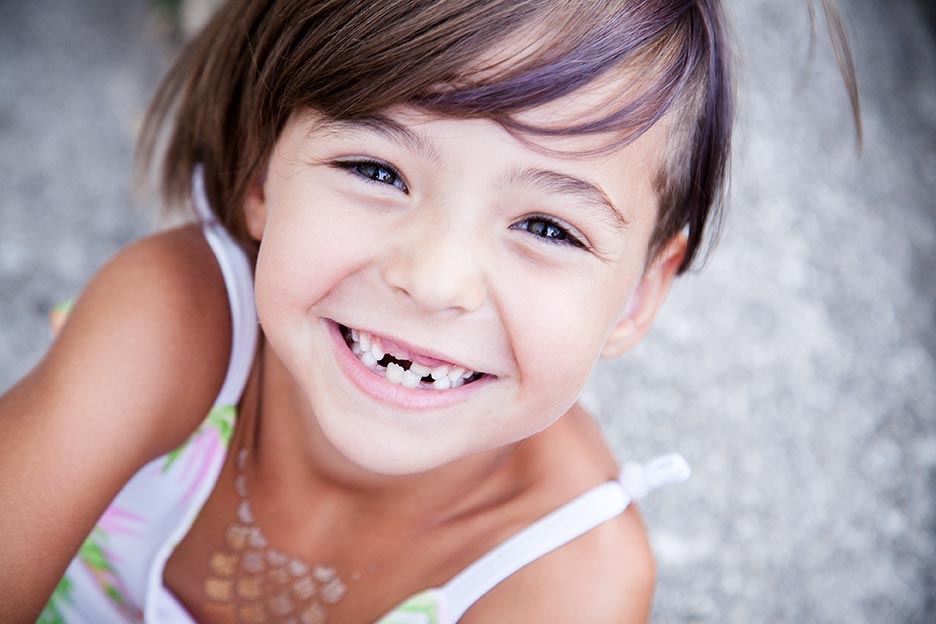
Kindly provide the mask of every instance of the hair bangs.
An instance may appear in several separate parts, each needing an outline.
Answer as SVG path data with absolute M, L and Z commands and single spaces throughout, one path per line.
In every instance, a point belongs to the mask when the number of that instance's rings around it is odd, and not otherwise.
M 703 50 L 692 30 L 692 0 L 664 2 L 645 0 L 634 2 L 568 2 L 554 5 L 538 2 L 435 2 L 389 3 L 372 7 L 366 16 L 350 19 L 341 3 L 314 3 L 272 50 L 259 45 L 255 52 L 270 108 L 278 110 L 281 125 L 289 111 L 306 106 L 336 120 L 365 117 L 396 106 L 410 105 L 449 117 L 493 119 L 515 134 L 531 137 L 613 133 L 618 136 L 599 151 L 614 150 L 640 136 L 662 118 L 686 90 Z M 604 105 L 595 107 L 596 114 L 565 124 L 543 126 L 522 122 L 520 113 L 542 106 L 596 84 L 613 80 L 615 87 Z M 311 30 L 333 33 L 318 47 L 305 45 Z
M 685 93 L 703 56 L 700 46 L 685 44 L 699 37 L 682 32 L 692 29 L 691 2 L 670 2 L 647 16 L 647 2 L 629 3 L 610 12 L 604 6 L 584 12 L 576 10 L 573 15 L 549 16 L 540 31 L 562 33 L 533 46 L 525 57 L 513 62 L 507 61 L 496 71 L 480 71 L 480 77 L 455 88 L 444 88 L 424 96 L 416 96 L 410 103 L 437 113 L 454 117 L 489 117 L 515 133 L 530 136 L 568 136 L 610 133 L 619 136 L 599 151 L 614 150 L 635 139 L 659 121 Z M 603 104 L 595 107 L 595 114 L 566 124 L 536 125 L 521 120 L 519 114 L 601 84 L 614 86 Z M 561 27 L 553 27 L 554 19 L 566 17 Z

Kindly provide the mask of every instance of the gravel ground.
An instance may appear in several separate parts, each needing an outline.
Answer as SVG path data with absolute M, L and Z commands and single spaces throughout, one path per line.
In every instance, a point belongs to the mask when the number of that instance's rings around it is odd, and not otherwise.
M 864 154 L 857 157 L 847 103 L 828 46 L 820 36 L 811 61 L 806 3 L 759 0 L 733 0 L 727 4 L 738 39 L 740 108 L 730 212 L 720 246 L 704 269 L 680 280 L 649 339 L 623 360 L 601 364 L 582 399 L 601 419 L 620 458 L 644 458 L 670 450 L 681 450 L 695 469 L 691 481 L 654 494 L 643 505 L 660 567 L 655 622 L 936 622 L 936 521 L 933 492 L 936 481 L 936 48 L 919 4 L 862 0 L 841 1 L 855 44 L 866 132 Z M 56 301 L 74 294 L 111 253 L 155 226 L 155 210 L 130 192 L 132 142 L 143 108 L 172 52 L 146 2 L 37 0 L 0 3 L 0 225 L 0 388 L 8 387 L 37 361 L 49 342 L 45 315 Z

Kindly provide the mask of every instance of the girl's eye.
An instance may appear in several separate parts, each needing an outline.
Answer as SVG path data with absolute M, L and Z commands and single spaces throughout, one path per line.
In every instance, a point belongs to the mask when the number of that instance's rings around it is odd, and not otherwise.
M 566 245 L 583 249 L 588 249 L 587 245 L 568 230 L 566 226 L 551 218 L 544 216 L 530 216 L 511 226 L 511 229 L 514 229 L 526 231 L 550 244 L 562 245 Z
M 336 167 L 352 173 L 365 179 L 369 182 L 382 185 L 390 185 L 396 187 L 405 193 L 408 193 L 408 189 L 402 178 L 396 169 L 391 165 L 377 161 L 363 160 L 365 161 L 340 161 L 333 164 Z

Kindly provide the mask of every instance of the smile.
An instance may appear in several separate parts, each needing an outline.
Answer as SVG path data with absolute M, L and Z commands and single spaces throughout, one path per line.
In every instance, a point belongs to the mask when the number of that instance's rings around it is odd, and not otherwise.
M 406 409 L 442 409 L 462 402 L 495 380 L 498 376 L 470 370 L 462 365 L 442 360 L 438 354 L 426 355 L 386 337 L 380 336 L 331 321 L 327 321 L 339 367 L 354 384 L 366 394 L 380 402 Z
M 340 325 L 340 329 L 346 343 L 354 355 L 369 369 L 392 383 L 408 388 L 429 391 L 444 391 L 477 381 L 483 374 L 444 361 L 411 352 L 388 339 L 375 336 L 366 332 Z

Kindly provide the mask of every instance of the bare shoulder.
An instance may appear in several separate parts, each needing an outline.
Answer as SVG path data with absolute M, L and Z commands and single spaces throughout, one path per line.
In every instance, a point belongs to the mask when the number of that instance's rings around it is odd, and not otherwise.
M 648 622 L 655 585 L 655 568 L 645 529 L 637 509 L 632 505 L 624 514 L 600 526 L 525 567 L 504 581 L 479 600 L 466 614 L 462 621 L 467 624 L 496 621 L 522 622 L 587 622 L 595 624 L 626 624 Z
M 67 322 L 38 370 L 49 379 L 52 391 L 86 394 L 87 402 L 125 407 L 124 418 L 137 418 L 132 424 L 145 433 L 145 453 L 156 457 L 180 443 L 205 415 L 222 383 L 230 347 L 230 318 L 224 282 L 212 252 L 197 226 L 186 226 L 150 236 L 125 247 L 108 262 L 89 283 L 76 302 Z
M 494 621 L 525 622 L 587 622 L 595 624 L 626 624 L 648 622 L 655 585 L 655 567 L 646 529 L 636 504 L 632 502 L 622 514 L 600 525 L 526 566 L 502 582 L 483 597 L 467 612 L 463 621 L 469 624 Z M 567 440 L 558 444 L 566 474 L 572 472 L 584 475 L 579 482 L 599 483 L 617 474 L 617 466 L 596 425 L 584 411 L 578 408 L 572 412 L 562 434 Z M 574 488 L 578 494 L 586 490 L 577 484 Z M 551 462 L 554 467 L 559 458 L 552 457 Z M 567 486 L 559 485 L 558 490 L 568 490 Z
M 0 514 L 0 532 L 18 537 L 0 544 L 0 605 L 12 605 L 13 611 L 1 609 L 7 620 L 34 621 L 83 540 L 120 488 L 143 464 L 180 444 L 206 415 L 224 378 L 230 340 L 230 324 L 224 283 L 210 251 L 196 228 L 183 228 L 147 238 L 120 251 L 87 285 L 46 356 L 27 376 L 0 397 L 0 435 L 5 447 L 0 459 L 0 488 L 6 500 L 17 501 Z

